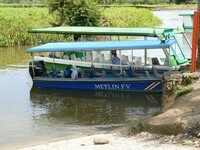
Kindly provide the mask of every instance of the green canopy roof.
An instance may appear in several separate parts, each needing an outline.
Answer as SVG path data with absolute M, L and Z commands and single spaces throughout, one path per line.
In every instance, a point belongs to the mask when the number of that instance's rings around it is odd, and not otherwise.
M 40 33 L 59 34 L 66 34 L 85 35 L 115 35 L 134 36 L 139 36 L 156 37 L 163 38 L 167 35 L 178 34 L 184 33 L 184 30 L 179 29 L 165 28 L 127 28 L 109 27 L 88 27 L 78 26 L 80 27 L 72 26 L 65 26 L 61 27 L 55 27 L 47 28 L 33 29 L 29 29 L 28 32 L 31 33 Z

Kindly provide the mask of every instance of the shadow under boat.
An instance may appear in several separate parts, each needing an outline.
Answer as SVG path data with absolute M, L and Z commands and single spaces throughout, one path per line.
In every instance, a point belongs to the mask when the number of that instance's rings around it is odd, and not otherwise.
M 139 104 L 146 103 L 151 105 L 160 106 L 161 104 L 162 93 L 148 93 L 140 92 L 120 91 L 107 91 L 83 90 L 78 90 L 80 91 L 74 90 L 59 89 L 45 88 L 40 88 L 33 86 L 30 92 L 31 99 L 32 97 L 33 99 L 32 100 L 36 99 L 40 99 L 49 98 L 49 100 L 54 100 L 62 98 L 63 99 L 69 99 L 84 100 L 88 100 L 88 102 L 92 100 L 94 101 L 98 100 L 123 101 L 131 101 L 134 103 L 141 103 Z
M 100 91 L 85 91 L 54 89 L 38 88 L 33 86 L 30 92 L 30 100 L 32 104 L 33 114 L 33 120 L 36 120 L 36 122 L 44 122 L 46 119 L 54 122 L 58 122 L 63 124 L 91 126 L 92 125 L 105 125 L 126 123 L 139 117 L 144 117 L 152 114 L 156 110 L 160 109 L 161 99 L 161 94 L 151 94 L 128 92 L 122 92 Z

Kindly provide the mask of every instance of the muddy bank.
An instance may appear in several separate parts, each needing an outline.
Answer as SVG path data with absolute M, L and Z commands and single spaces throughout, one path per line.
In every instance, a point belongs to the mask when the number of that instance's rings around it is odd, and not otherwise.
M 175 73 L 172 79 L 168 78 L 166 81 L 164 88 L 162 104 L 162 111 L 159 115 L 144 121 L 142 124 L 142 129 L 151 132 L 172 135 L 184 134 L 186 133 L 190 135 L 195 137 L 200 138 L 200 86 L 199 73 L 192 74 L 188 73 Z

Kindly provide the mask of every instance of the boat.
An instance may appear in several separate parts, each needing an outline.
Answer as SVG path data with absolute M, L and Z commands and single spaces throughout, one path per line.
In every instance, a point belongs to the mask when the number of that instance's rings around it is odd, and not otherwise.
M 183 14 L 184 13 L 178 15 L 183 17 L 183 29 L 187 31 L 185 32 L 192 32 L 193 28 L 194 14 L 195 13 L 185 13 Z
M 191 45 L 184 32 L 185 31 L 180 29 L 164 28 L 127 28 L 105 27 L 79 27 L 68 26 L 64 27 L 55 27 L 49 28 L 33 29 L 29 29 L 28 32 L 36 34 L 36 37 L 38 37 L 38 34 L 55 34 L 58 36 L 57 39 L 61 39 L 60 37 L 62 34 L 71 36 L 71 41 L 78 40 L 73 37 L 77 35 L 80 36 L 79 41 L 87 41 L 87 36 L 91 36 L 93 37 L 92 41 L 99 40 L 100 42 L 102 35 L 104 40 L 112 41 L 127 40 L 138 38 L 143 38 L 147 40 L 150 39 L 157 39 L 164 40 L 169 37 L 174 39 L 176 41 L 177 45 L 178 52 L 175 53 L 180 53 L 182 54 L 175 54 L 177 59 L 177 63 L 171 63 L 171 66 L 167 69 L 166 67 L 158 66 L 157 68 L 159 72 L 164 72 L 162 70 L 177 69 L 181 65 L 188 62 L 186 54 L 182 46 L 178 40 L 177 35 L 183 35 L 185 39 L 186 43 L 188 43 L 190 50 Z M 44 54 L 39 54 L 34 56 L 34 60 L 45 60 L 46 68 L 50 70 L 53 63 L 57 69 L 65 69 L 67 65 L 75 65 L 80 68 L 87 70 L 92 65 L 90 64 L 95 63 L 97 69 L 104 69 L 108 68 L 109 69 L 112 64 L 110 60 L 111 60 L 111 54 L 102 51 L 99 53 L 93 52 L 81 52 L 75 53 L 63 52 L 59 52 Z M 135 63 L 138 57 L 141 57 L 141 54 L 134 54 L 136 58 L 128 57 L 130 54 L 129 52 L 123 54 L 122 60 L 128 63 L 128 67 L 131 63 Z M 144 61 L 147 59 L 141 58 L 142 61 L 141 66 L 145 66 L 147 62 Z M 160 64 L 163 64 L 163 57 L 157 57 Z M 182 55 L 181 56 L 183 60 L 178 60 L 178 55 Z M 145 51 L 142 55 L 144 57 L 145 55 Z M 38 38 L 35 38 L 39 41 L 41 41 Z M 57 42 L 60 40 L 56 41 Z
M 123 65 L 121 60 L 119 65 L 110 65 L 110 69 L 100 70 L 100 72 L 96 69 L 97 63 L 92 63 L 88 70 L 83 70 L 75 65 L 67 66 L 65 70 L 58 70 L 53 64 L 51 67 L 52 69 L 49 73 L 46 69 L 46 63 L 42 60 L 32 60 L 29 65 L 29 72 L 32 78 L 34 86 L 42 88 L 58 88 L 74 90 L 91 90 L 122 91 L 152 92 L 162 92 L 162 74 L 159 73 L 154 65 L 147 66 L 153 71 L 149 72 L 146 67 L 138 67 L 133 64 L 128 66 L 129 65 Z M 173 52 L 177 42 L 173 39 L 167 39 L 165 40 L 136 40 L 120 41 L 116 41 L 76 42 L 61 42 L 49 43 L 31 48 L 28 49 L 28 52 L 32 53 L 39 52 L 71 52 L 108 51 L 119 50 L 121 55 L 121 52 L 125 50 L 129 51 L 140 50 L 145 50 L 147 54 L 153 50 L 163 51 L 165 53 Z M 185 62 L 188 59 L 179 56 L 172 53 L 172 55 L 166 57 L 165 60 L 168 64 L 175 63 L 175 61 Z M 136 72 L 140 69 L 140 73 Z M 147 55 L 145 57 L 147 60 Z

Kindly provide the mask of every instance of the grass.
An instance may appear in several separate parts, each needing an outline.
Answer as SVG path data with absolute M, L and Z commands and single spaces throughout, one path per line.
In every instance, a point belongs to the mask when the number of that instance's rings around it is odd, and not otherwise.
M 157 116 L 158 115 L 162 112 L 161 111 L 159 108 L 158 110 L 156 110 L 153 112 L 152 113 L 150 116 L 143 118 L 136 119 L 136 120 L 131 123 L 129 129 L 128 130 L 135 133 L 140 132 L 141 128 L 141 126 L 146 119 Z
M 187 86 L 186 86 L 182 89 L 177 90 L 176 93 L 176 98 L 179 97 L 184 94 L 191 92 L 193 89 L 193 85 L 192 84 Z
M 145 119 L 137 119 L 139 120 L 134 120 L 136 121 L 132 122 L 128 130 L 135 133 L 139 131 L 140 127 Z
M 126 7 L 119 7 L 121 8 L 115 7 L 110 7 L 112 8 L 107 8 L 103 10 L 104 15 L 107 21 L 109 22 L 110 26 L 119 27 L 152 27 L 160 25 L 162 22 L 161 20 L 153 15 L 153 13 L 146 9 L 141 9 Z
M 46 27 L 51 27 L 50 22 L 54 20 L 53 16 L 49 15 L 48 13 L 48 9 L 44 8 L 1 8 L 0 11 L 0 27 L 1 25 L 0 32 L 0 46 L 15 46 L 28 45 L 33 44 L 34 40 L 35 42 L 35 37 L 27 33 L 27 29 L 31 28 Z
M 186 4 L 188 5 L 184 4 L 177 5 L 175 4 L 161 4 L 159 5 L 136 5 L 136 7 L 140 8 L 144 8 L 152 10 L 153 9 L 168 10 L 177 10 L 192 9 L 197 9 L 197 4 Z
M 32 7 L 28 8 L 26 7 L 18 8 L 8 7 L 4 7 L 0 9 L 0 27 L 1 25 L 0 32 L 0 47 L 9 47 L 27 45 L 35 45 L 35 35 L 33 34 L 27 33 L 27 30 L 33 28 L 44 28 L 51 27 L 51 23 L 56 21 L 56 16 L 48 14 L 48 8 Z M 161 24 L 160 19 L 156 18 L 150 11 L 145 9 L 127 8 L 110 8 L 102 9 L 105 19 L 109 21 L 110 26 L 121 27 L 150 27 L 155 26 Z M 44 34 L 39 34 L 39 39 L 42 39 L 42 44 L 50 41 L 56 41 L 56 35 Z M 64 35 L 61 39 L 67 39 Z

